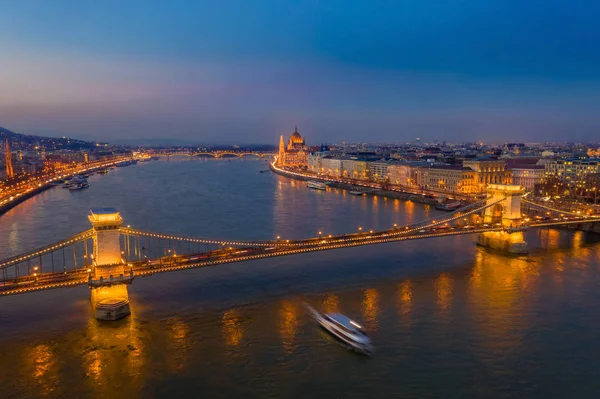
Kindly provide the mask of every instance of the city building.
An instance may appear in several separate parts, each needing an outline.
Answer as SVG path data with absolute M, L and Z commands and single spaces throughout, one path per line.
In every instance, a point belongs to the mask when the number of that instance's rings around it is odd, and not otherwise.
M 342 160 L 338 158 L 328 157 L 324 157 L 321 161 L 321 173 L 333 177 L 342 177 Z
M 523 187 L 528 191 L 532 191 L 536 185 L 541 183 L 545 175 L 545 169 L 544 165 L 515 165 L 510 165 L 506 167 L 512 174 L 512 184 L 519 185 Z
M 528 191 L 533 191 L 535 186 L 541 183 L 545 175 L 545 165 L 546 160 L 537 156 L 518 156 L 516 157 L 508 158 L 504 159 L 506 170 L 511 173 L 512 181 L 512 185 L 519 185 L 523 187 Z
M 578 182 L 584 181 L 588 175 L 600 173 L 600 167 L 599 169 L 600 159 L 598 158 L 591 158 L 584 160 L 571 158 L 573 159 L 561 159 L 552 161 L 547 163 L 545 171 L 547 177 L 553 176 L 557 178 L 562 182 L 568 185 L 574 185 Z
M 342 165 L 341 163 L 342 171 L 342 175 L 351 179 L 366 180 L 368 177 L 368 162 L 364 160 L 358 159 L 352 159 L 356 157 L 351 157 L 342 159 Z
M 479 186 L 476 181 L 475 177 L 477 172 L 469 167 L 455 164 L 455 165 L 438 166 L 432 167 L 427 170 L 427 181 L 426 188 L 428 189 L 450 193 L 473 194 L 479 192 Z
M 308 150 L 302 137 L 295 128 L 294 132 L 289 139 L 287 147 L 284 144 L 283 134 L 280 138 L 280 141 L 277 162 L 278 166 L 291 167 L 295 167 L 306 168 L 308 165 Z
M 370 180 L 376 182 L 384 182 L 388 180 L 388 169 L 389 163 L 384 161 L 376 161 L 372 162 L 367 162 L 367 174 Z
M 311 172 L 319 174 L 319 173 L 323 173 L 322 163 L 322 159 L 329 154 L 328 153 L 328 152 L 323 151 L 319 151 L 317 152 L 313 152 L 308 154 L 307 160 L 308 166 L 308 170 Z
M 390 184 L 413 188 L 421 188 L 427 184 L 426 179 L 427 171 L 432 165 L 432 163 L 425 161 L 410 161 L 406 162 L 393 162 L 388 165 L 388 176 Z
M 505 162 L 506 161 L 483 157 L 470 160 L 465 160 L 462 165 L 469 168 L 476 172 L 474 178 L 474 182 L 478 187 L 477 192 L 484 192 L 488 184 L 511 184 L 512 180 L 512 176 L 511 172 L 505 170 Z

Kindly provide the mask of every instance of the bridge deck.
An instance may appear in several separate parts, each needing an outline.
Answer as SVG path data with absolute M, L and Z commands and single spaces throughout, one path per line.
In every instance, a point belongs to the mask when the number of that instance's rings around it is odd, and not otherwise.
M 278 246 L 264 247 L 250 247 L 246 249 L 222 250 L 185 255 L 171 261 L 165 262 L 159 259 L 153 259 L 141 262 L 133 262 L 130 267 L 135 276 L 143 277 L 159 273 L 245 261 L 313 252 L 387 243 L 401 241 L 474 234 L 493 231 L 504 231 L 508 229 L 500 226 L 478 227 L 441 227 L 437 225 L 415 231 L 401 231 L 397 229 L 371 233 L 367 232 L 343 236 L 312 239 L 303 246 L 282 244 Z M 64 273 L 48 273 L 16 283 L 5 283 L 0 286 L 0 296 L 25 293 L 29 292 L 88 284 L 88 273 L 84 270 L 77 270 Z M 548 221 L 523 225 L 521 229 L 548 227 L 580 223 L 595 223 L 600 221 L 597 217 L 573 220 Z
M 121 228 L 120 232 L 127 241 L 126 248 L 129 252 L 130 239 L 137 240 L 137 257 L 141 259 L 140 237 L 194 244 L 216 245 L 219 249 L 202 252 L 199 251 L 177 256 L 148 258 L 142 261 L 131 260 L 128 264 L 136 276 L 148 276 L 156 273 L 273 257 L 367 245 L 371 245 L 399 241 L 471 234 L 496 231 L 521 231 L 530 228 L 539 228 L 594 223 L 600 222 L 600 215 L 582 215 L 578 212 L 567 212 L 530 201 L 524 200 L 527 205 L 538 207 L 554 213 L 556 217 L 543 220 L 536 220 L 507 228 L 498 223 L 473 226 L 459 226 L 451 224 L 471 215 L 478 213 L 503 201 L 503 199 L 487 204 L 485 200 L 470 204 L 444 216 L 432 218 L 410 225 L 375 232 L 369 231 L 326 237 L 315 237 L 299 240 L 238 241 L 201 239 L 156 233 L 145 232 L 129 228 Z M 62 271 L 56 272 L 42 272 L 42 268 L 33 268 L 33 273 L 28 263 L 28 275 L 19 275 L 18 264 L 29 261 L 34 258 L 47 254 L 52 254 L 59 249 L 63 251 L 64 262 L 64 248 L 92 238 L 94 233 L 90 229 L 56 243 L 0 261 L 0 269 L 3 273 L 3 278 L 0 282 L 0 295 L 16 294 L 55 288 L 67 287 L 88 284 L 89 270 L 86 262 L 78 267 L 75 247 L 73 251 L 74 261 L 71 271 L 64 267 Z M 11 266 L 16 270 L 12 275 L 6 272 Z

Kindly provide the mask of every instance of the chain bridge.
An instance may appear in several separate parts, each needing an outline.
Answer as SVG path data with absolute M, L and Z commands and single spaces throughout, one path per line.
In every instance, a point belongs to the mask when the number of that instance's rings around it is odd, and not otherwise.
M 92 306 L 98 319 L 114 320 L 129 315 L 128 285 L 137 277 L 151 276 L 159 273 L 274 257 L 392 242 L 472 234 L 478 235 L 477 244 L 509 253 L 522 254 L 528 252 L 523 232 L 531 228 L 570 226 L 584 230 L 600 232 L 600 216 L 586 209 L 565 211 L 526 198 L 520 186 L 491 184 L 486 199 L 465 206 L 451 213 L 404 226 L 395 225 L 380 231 L 358 231 L 341 235 L 309 237 L 301 240 L 282 239 L 254 241 L 197 238 L 143 231 L 124 226 L 118 210 L 111 208 L 92 209 L 88 216 L 92 228 L 57 242 L 0 261 L 0 296 L 29 293 L 41 290 L 88 285 L 90 289 Z

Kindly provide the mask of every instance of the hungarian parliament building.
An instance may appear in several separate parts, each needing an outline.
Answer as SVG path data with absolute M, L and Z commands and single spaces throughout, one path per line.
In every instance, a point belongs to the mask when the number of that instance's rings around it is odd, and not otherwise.
M 295 129 L 288 142 L 287 147 L 285 144 L 283 135 L 280 136 L 279 148 L 277 162 L 278 166 L 291 167 L 306 167 L 308 163 L 308 156 L 309 152 L 302 137 L 295 127 Z

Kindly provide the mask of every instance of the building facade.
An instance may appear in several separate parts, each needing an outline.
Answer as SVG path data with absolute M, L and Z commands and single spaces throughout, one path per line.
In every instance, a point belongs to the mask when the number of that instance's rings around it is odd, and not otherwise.
M 372 162 L 367 162 L 367 174 L 370 181 L 377 182 L 384 182 L 388 180 L 388 169 L 389 163 L 384 161 L 376 161 Z
M 427 175 L 426 179 L 427 183 L 426 188 L 433 190 L 449 193 L 472 194 L 478 193 L 478 186 L 475 179 L 476 172 L 470 168 L 459 165 L 449 165 L 447 166 L 442 166 L 432 167 L 427 170 Z
M 514 185 L 519 185 L 523 187 L 528 191 L 532 191 L 537 184 L 541 183 L 545 175 L 545 167 L 542 165 L 529 165 L 527 166 L 515 166 L 509 169 L 512 173 L 512 181 Z
M 572 186 L 585 181 L 588 176 L 591 175 L 600 173 L 600 158 L 590 158 L 585 160 L 579 159 L 564 159 L 556 160 L 546 163 L 545 168 L 545 173 L 546 177 L 556 177 L 562 182 L 570 186 Z
M 304 140 L 295 127 L 295 130 L 289 139 L 287 147 L 284 144 L 283 134 L 280 138 L 280 141 L 277 162 L 279 166 L 287 167 L 306 168 L 308 167 L 308 151 Z
M 326 155 L 328 153 L 322 152 L 314 152 L 308 154 L 307 159 L 308 170 L 311 172 L 318 174 L 323 173 L 322 170 L 322 160 Z
M 348 158 L 344 158 L 341 160 L 342 176 L 347 178 L 361 180 L 366 180 L 368 177 L 367 162 L 363 160 Z
M 465 160 L 462 165 L 469 168 L 475 172 L 474 176 L 474 184 L 478 187 L 474 192 L 483 193 L 489 184 L 512 184 L 512 173 L 506 169 L 504 160 L 490 159 L 481 158 L 481 159 Z
M 342 160 L 338 158 L 325 157 L 321 161 L 321 173 L 333 177 L 342 177 Z

